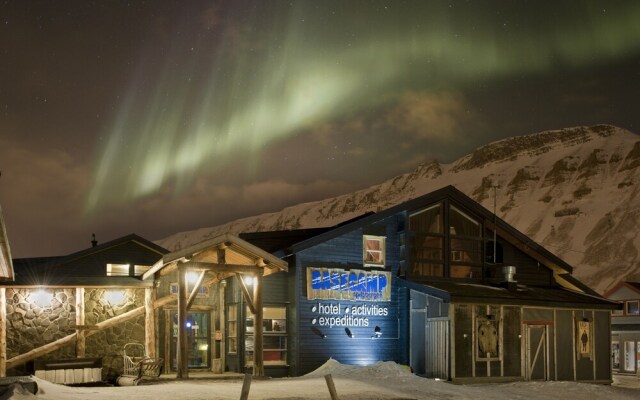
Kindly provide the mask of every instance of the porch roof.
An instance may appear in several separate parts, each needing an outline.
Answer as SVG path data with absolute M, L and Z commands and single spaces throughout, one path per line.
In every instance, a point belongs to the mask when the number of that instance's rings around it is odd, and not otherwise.
M 147 279 L 166 267 L 174 266 L 182 262 L 197 266 L 211 265 L 210 271 L 216 273 L 216 265 L 221 272 L 227 275 L 228 271 L 222 269 L 224 265 L 254 267 L 262 268 L 264 277 L 276 272 L 289 270 L 287 262 L 232 234 L 225 234 L 201 242 L 165 255 L 157 262 L 143 275 L 143 279 Z

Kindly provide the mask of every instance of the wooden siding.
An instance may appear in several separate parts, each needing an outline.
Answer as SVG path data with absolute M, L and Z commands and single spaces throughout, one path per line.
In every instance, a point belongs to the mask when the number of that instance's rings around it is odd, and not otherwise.
M 132 241 L 129 241 L 95 253 L 92 253 L 57 267 L 58 273 L 76 276 L 106 276 L 106 263 L 119 264 L 131 264 L 151 266 L 162 257 L 162 255 L 143 246 Z
M 610 348 L 607 344 L 611 343 L 610 313 L 606 311 L 594 311 L 594 317 L 595 321 L 594 326 L 594 340 L 595 358 L 596 374 L 595 379 L 599 381 L 607 380 L 611 380 L 611 360 Z
M 370 269 L 363 267 L 362 252 L 362 237 L 365 232 L 386 235 L 386 269 L 396 275 L 399 263 L 398 219 L 394 216 L 365 229 L 357 229 L 303 250 L 296 255 L 296 283 L 297 301 L 296 320 L 298 325 L 295 374 L 300 375 L 313 371 L 331 358 L 347 364 L 363 365 L 390 360 L 401 362 L 406 361 L 406 357 L 400 349 L 400 330 L 399 323 L 400 307 L 398 290 L 392 279 L 391 302 L 370 302 L 339 300 L 308 300 L 306 296 L 306 267 L 342 268 L 346 270 L 353 269 Z M 387 316 L 366 315 L 368 326 L 347 326 L 353 337 L 348 336 L 344 326 L 322 326 L 318 323 L 320 317 L 345 317 L 344 308 L 357 306 L 378 307 L 387 308 Z M 339 305 L 340 315 L 320 315 L 319 307 Z M 381 328 L 382 335 L 377 339 L 374 331 L 376 326 Z M 406 302 L 402 311 L 406 312 Z M 369 268 L 373 271 L 380 270 L 376 268 Z M 406 294 L 402 293 L 403 298 L 406 299 Z
M 499 240 L 503 247 L 504 255 L 504 265 L 511 265 L 516 267 L 516 273 L 515 278 L 519 284 L 538 286 L 549 286 L 553 283 L 552 275 L 552 271 L 512 245 L 508 243 Z
M 473 348 L 472 305 L 456 305 L 453 318 L 455 330 L 455 336 L 452 341 L 455 348 L 455 354 L 453 367 L 456 370 L 451 374 L 456 378 L 469 378 L 473 376 L 473 361 L 472 354 Z
M 515 307 L 503 306 L 503 338 L 502 342 L 503 346 L 504 376 L 518 377 L 521 376 L 521 330 L 521 311 L 520 307 Z

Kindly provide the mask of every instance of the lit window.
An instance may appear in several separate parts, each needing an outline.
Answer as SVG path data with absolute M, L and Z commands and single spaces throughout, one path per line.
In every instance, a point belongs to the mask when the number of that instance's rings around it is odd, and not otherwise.
M 109 276 L 129 276 L 130 266 L 129 264 L 107 264 L 106 269 L 106 275 Z
M 410 237 L 409 235 L 410 251 L 410 258 L 411 262 L 410 267 L 409 274 L 415 277 L 432 276 L 444 276 L 444 248 L 443 241 L 444 237 L 443 220 L 442 203 L 438 203 L 410 215 L 409 219 Z
M 287 365 L 287 330 L 286 307 L 282 306 L 265 306 L 263 309 L 263 357 L 264 365 Z M 245 334 L 245 357 L 246 366 L 252 366 L 254 357 L 254 337 L 253 316 L 247 306 L 246 311 Z
M 137 276 L 143 275 L 146 272 L 150 269 L 151 269 L 151 266 L 139 265 L 134 265 L 134 275 Z
M 636 300 L 634 301 L 626 301 L 626 314 L 629 315 L 640 315 L 640 309 L 639 304 L 640 306 L 640 301 Z
M 368 266 L 385 266 L 385 238 L 378 236 L 371 236 L 365 235 L 363 238 L 363 263 Z

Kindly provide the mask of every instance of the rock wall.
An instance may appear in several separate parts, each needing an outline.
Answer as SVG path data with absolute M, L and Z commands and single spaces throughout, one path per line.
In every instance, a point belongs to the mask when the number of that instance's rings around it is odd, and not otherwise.
M 7 358 L 11 358 L 43 345 L 62 338 L 75 332 L 75 289 L 13 289 L 7 288 Z M 86 357 L 100 357 L 103 361 L 103 380 L 115 380 L 123 371 L 123 348 L 126 343 L 133 342 L 144 343 L 144 315 L 122 323 L 114 327 L 86 338 Z M 144 305 L 144 289 L 113 290 L 109 289 L 88 289 L 85 293 L 85 325 L 93 325 L 136 308 Z M 43 359 L 75 358 L 75 346 L 72 343 L 42 357 Z M 34 373 L 33 362 L 7 371 L 9 375 L 23 375 Z

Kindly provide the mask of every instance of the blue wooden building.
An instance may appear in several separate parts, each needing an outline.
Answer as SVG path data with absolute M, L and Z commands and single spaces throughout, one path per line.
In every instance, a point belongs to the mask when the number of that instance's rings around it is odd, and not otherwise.
M 618 305 L 601 297 L 571 276 L 573 268 L 456 189 L 450 186 L 383 211 L 372 213 L 330 229 L 242 234 L 242 238 L 288 261 L 288 272 L 272 275 L 265 279 L 265 315 L 272 313 L 271 327 L 265 327 L 265 371 L 273 376 L 305 374 L 315 369 L 331 357 L 343 363 L 363 365 L 389 360 L 410 365 L 416 374 L 462 382 L 517 380 L 570 380 L 607 383 L 611 381 L 611 361 L 609 355 L 611 313 Z M 239 343 L 245 342 L 228 360 L 227 368 L 240 371 L 251 364 L 251 326 L 245 325 L 237 330 Z M 242 299 L 232 281 L 227 296 L 228 318 L 243 322 L 248 315 L 241 304 Z

